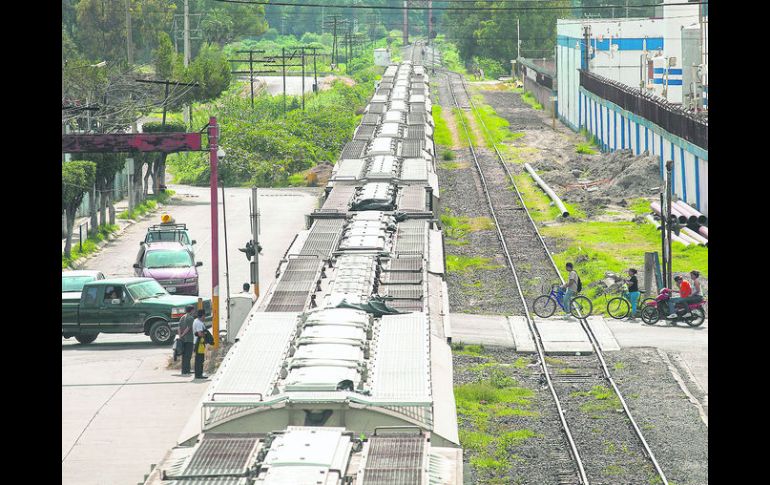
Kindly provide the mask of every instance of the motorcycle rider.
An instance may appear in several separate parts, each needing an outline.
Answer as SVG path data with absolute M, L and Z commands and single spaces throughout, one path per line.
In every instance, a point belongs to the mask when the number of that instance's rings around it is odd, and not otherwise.
M 700 284 L 698 280 L 700 273 L 694 269 L 690 274 L 696 287 L 696 292 L 693 293 L 691 286 L 682 276 L 678 275 L 674 278 L 680 289 L 680 297 L 676 298 L 671 298 L 668 300 L 669 314 L 667 319 L 673 319 L 677 317 L 676 310 L 676 303 L 684 303 L 686 304 L 702 302 L 702 296 Z M 691 316 L 689 310 L 682 316 L 687 317 Z

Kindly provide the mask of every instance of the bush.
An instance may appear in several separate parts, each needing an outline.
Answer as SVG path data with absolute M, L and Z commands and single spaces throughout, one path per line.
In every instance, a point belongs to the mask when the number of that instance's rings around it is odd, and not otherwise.
M 510 73 L 505 70 L 501 62 L 493 59 L 486 58 L 482 58 L 474 57 L 473 59 L 475 64 L 477 64 L 484 72 L 485 78 L 496 79 L 503 76 L 505 76 Z
M 455 159 L 455 155 L 454 152 L 448 150 L 443 152 L 442 153 L 442 159 L 446 161 L 450 161 Z

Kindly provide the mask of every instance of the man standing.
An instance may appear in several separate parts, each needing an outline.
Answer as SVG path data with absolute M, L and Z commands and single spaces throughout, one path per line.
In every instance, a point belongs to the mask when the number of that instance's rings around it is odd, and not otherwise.
M 190 368 L 190 361 L 192 357 L 194 345 L 193 325 L 194 317 L 194 311 L 195 307 L 192 305 L 187 305 L 185 308 L 186 313 L 180 318 L 178 334 L 180 341 L 183 346 L 182 351 L 182 375 L 188 375 L 191 373 Z
M 577 274 L 573 269 L 573 264 L 569 261 L 565 266 L 569 274 L 567 282 L 560 287 L 565 290 L 562 302 L 566 312 L 566 318 L 570 319 L 570 302 L 572 298 L 578 291 L 578 282 L 579 278 Z
M 252 302 L 256 301 L 256 295 L 254 295 L 254 293 L 250 291 L 250 284 L 248 283 L 244 283 L 242 288 L 243 288 L 242 292 L 240 294 L 244 295 L 248 295 L 252 298 Z
M 206 379 L 207 377 L 203 375 L 203 368 L 205 353 L 205 326 L 204 322 L 205 312 L 202 308 L 197 312 L 197 316 L 193 323 L 193 331 L 196 337 L 195 344 L 195 360 L 194 365 L 195 375 L 195 379 Z

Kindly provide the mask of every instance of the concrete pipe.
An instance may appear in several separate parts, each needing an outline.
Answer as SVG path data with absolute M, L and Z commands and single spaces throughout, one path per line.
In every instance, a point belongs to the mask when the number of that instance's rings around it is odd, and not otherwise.
M 708 220 L 707 216 L 706 216 L 701 213 L 696 209 L 680 200 L 681 201 L 677 201 L 678 206 L 684 209 L 690 211 L 688 212 L 697 217 L 697 222 L 700 224 L 707 224 Z
M 701 245 L 708 246 L 708 239 L 697 233 L 688 228 L 681 228 L 681 232 L 685 234 L 692 239 L 693 239 Z
M 689 242 L 689 243 L 697 245 L 700 245 L 699 242 L 685 233 L 680 231 L 679 237 L 684 240 Z
M 562 217 L 568 217 L 569 213 L 564 205 L 560 199 L 546 183 L 539 177 L 531 166 L 527 163 L 524 164 L 525 169 L 529 172 L 532 177 L 541 188 L 552 200 L 555 204 L 561 213 Z
M 686 222 L 693 224 L 697 223 L 701 223 L 701 217 L 705 222 L 705 217 L 687 204 L 680 200 L 673 204 L 682 214 L 688 216 L 688 221 Z
M 676 216 L 676 220 L 682 224 L 687 223 L 688 217 L 683 214 L 672 204 L 672 215 Z M 653 211 L 660 215 L 661 215 L 660 204 L 659 202 L 651 202 L 651 207 Z
M 654 219 L 652 215 L 647 214 L 645 217 L 646 220 L 655 226 L 657 230 L 661 230 L 661 226 L 660 222 Z
M 681 243 L 686 246 L 690 245 L 691 243 L 688 241 L 680 237 L 673 233 L 671 235 L 672 241 L 676 241 Z
M 700 228 L 699 226 L 698 233 L 701 235 L 707 238 L 708 238 L 708 227 L 704 226 L 701 226 Z

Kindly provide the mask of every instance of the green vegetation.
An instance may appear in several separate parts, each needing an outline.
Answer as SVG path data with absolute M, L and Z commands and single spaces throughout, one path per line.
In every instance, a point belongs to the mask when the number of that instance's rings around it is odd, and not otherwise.
M 442 160 L 449 161 L 454 160 L 455 158 L 455 153 L 450 150 L 446 150 L 442 152 L 441 156 Z
M 483 216 L 477 217 L 457 216 L 453 215 L 449 209 L 446 207 L 444 212 L 440 217 L 448 245 L 458 246 L 467 244 L 466 236 L 471 232 L 486 230 L 493 230 L 495 227 L 493 222 L 490 218 Z
M 593 149 L 592 146 L 589 142 L 582 142 L 576 145 L 576 153 L 593 155 L 598 153 L 598 151 Z
M 435 105 L 433 108 L 432 116 L 434 121 L 435 128 L 434 135 L 434 140 L 435 144 L 445 147 L 450 147 L 454 146 L 454 141 L 452 135 L 442 114 L 441 106 Z
M 478 146 L 479 144 L 476 134 L 473 128 L 465 114 L 464 110 L 457 108 L 452 108 L 452 112 L 458 121 L 458 130 L 462 133 L 457 135 L 461 138 L 461 146 L 468 146 L 467 138 L 466 133 L 466 128 L 471 141 L 474 146 Z M 462 127 L 461 124 L 465 124 L 465 128 Z
M 523 357 L 519 357 L 514 363 L 513 366 L 518 369 L 523 369 L 527 367 L 528 363 L 528 359 L 527 359 Z
M 216 116 L 221 123 L 220 144 L 227 147 L 227 161 L 220 166 L 220 177 L 227 186 L 283 186 L 299 183 L 299 177 L 288 178 L 302 172 L 321 162 L 336 160 L 343 145 L 349 140 L 360 119 L 356 112 L 364 107 L 371 92 L 378 72 L 372 64 L 373 46 L 368 46 L 349 62 L 348 70 L 353 82 L 340 80 L 335 81 L 330 89 L 305 97 L 305 111 L 301 109 L 301 96 L 287 96 L 285 116 L 283 110 L 284 98 L 263 93 L 255 98 L 253 108 L 241 85 L 234 86 L 214 103 L 194 106 L 194 126 L 202 126 L 210 115 Z M 175 182 L 197 185 L 209 184 L 209 165 L 206 155 L 201 153 L 179 153 L 168 156 L 169 171 L 174 175 Z M 374 45 L 385 45 L 385 38 Z
M 650 200 L 643 197 L 639 197 L 628 202 L 628 209 L 630 210 L 635 214 L 639 215 L 643 215 L 647 214 L 651 212 L 650 204 Z
M 66 215 L 67 225 L 67 242 L 65 243 L 64 254 L 68 259 L 71 255 L 71 248 L 70 239 L 73 231 L 76 214 L 78 209 L 81 204 L 86 191 L 93 187 L 96 177 L 96 165 L 94 162 L 85 160 L 78 160 L 62 163 L 61 175 L 62 179 L 62 205 L 61 207 L 62 215 Z
M 508 128 L 509 122 L 503 118 L 498 116 L 493 108 L 485 103 L 482 95 L 474 95 L 474 102 L 477 108 L 473 113 L 483 134 L 486 145 L 490 148 L 501 143 L 518 139 L 525 135 L 522 133 L 512 133 Z
M 175 193 L 173 190 L 167 190 L 157 195 L 148 196 L 143 202 L 139 204 L 130 212 L 127 210 L 118 214 L 117 217 L 124 220 L 131 219 L 137 219 L 142 217 L 149 212 L 155 209 L 158 203 L 165 204 L 168 202 Z
M 460 429 L 460 440 L 462 447 L 471 452 L 470 462 L 479 476 L 480 480 L 486 483 L 495 483 L 504 479 L 512 466 L 512 460 L 518 458 L 515 453 L 517 447 L 527 440 L 538 437 L 532 430 L 525 428 L 512 430 L 500 422 L 500 418 L 511 416 L 538 417 L 537 413 L 529 409 L 534 391 L 518 386 L 516 381 L 505 373 L 502 367 L 493 363 L 483 364 L 485 370 L 489 370 L 491 377 L 472 383 L 455 386 L 455 399 L 457 404 L 458 418 L 461 424 L 465 423 L 474 430 Z
M 436 47 L 441 54 L 442 65 L 449 70 L 463 74 L 468 78 L 468 73 L 463 62 L 460 59 L 458 48 L 452 43 L 445 40 L 445 36 L 441 34 L 434 39 L 434 43 Z
M 617 371 L 621 370 L 625 368 L 625 364 L 622 362 L 616 362 L 613 367 Z
M 453 255 L 447 255 L 446 260 L 447 271 L 452 272 L 465 272 L 476 269 L 487 269 L 487 270 L 500 268 L 501 266 L 491 263 L 491 258 L 477 257 L 469 257 Z
M 522 100 L 529 105 L 534 109 L 538 110 L 542 110 L 544 108 L 530 92 L 524 92 L 521 96 Z
M 62 269 L 68 268 L 76 259 L 94 252 L 98 249 L 98 243 L 108 238 L 109 235 L 118 231 L 120 226 L 116 225 L 108 225 L 99 226 L 98 232 L 95 235 L 84 240 L 82 244 L 82 250 L 80 249 L 80 245 L 76 242 L 72 245 L 74 246 L 69 257 L 62 253 Z
M 610 389 L 604 386 L 599 385 L 593 387 L 591 391 L 581 392 L 574 392 L 569 395 L 572 397 L 586 397 L 593 398 L 593 400 L 588 400 L 580 405 L 580 410 L 586 414 L 590 414 L 592 419 L 597 419 L 601 418 L 603 413 L 613 411 L 622 407 L 618 396 Z

